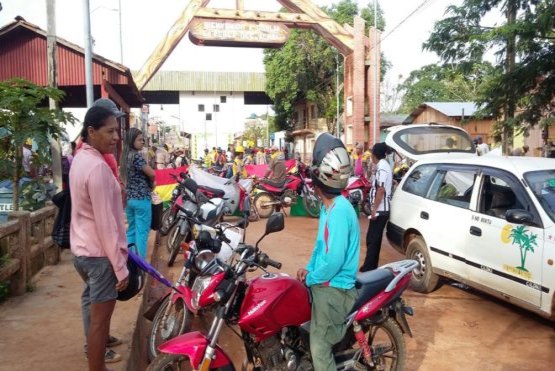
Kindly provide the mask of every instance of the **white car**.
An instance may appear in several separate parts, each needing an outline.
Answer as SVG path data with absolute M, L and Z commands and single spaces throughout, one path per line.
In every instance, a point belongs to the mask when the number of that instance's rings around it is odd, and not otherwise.
M 413 274 L 412 287 L 418 292 L 431 292 L 436 288 L 440 275 L 451 278 L 549 318 L 555 319 L 555 160 L 535 157 L 508 157 L 492 155 L 477 156 L 469 135 L 462 129 L 444 125 L 412 125 L 391 128 L 385 142 L 399 153 L 415 161 L 394 192 L 387 232 L 389 243 L 408 257 L 419 261 L 421 267 Z

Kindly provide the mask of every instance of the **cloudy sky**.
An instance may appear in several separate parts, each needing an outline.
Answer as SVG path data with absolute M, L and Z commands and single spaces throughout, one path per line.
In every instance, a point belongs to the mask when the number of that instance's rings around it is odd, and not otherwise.
M 382 41 L 382 50 L 393 66 L 387 77 L 390 81 L 396 82 L 400 73 L 406 77 L 411 71 L 429 63 L 437 62 L 437 57 L 433 54 L 423 52 L 421 46 L 428 36 L 436 20 L 441 19 L 447 6 L 453 4 L 460 4 L 463 0 L 380 0 L 386 20 L 385 36 L 411 13 L 424 3 L 420 10 L 403 23 Z M 133 70 L 139 70 L 183 9 L 187 0 L 120 0 L 122 11 L 123 63 Z M 261 49 L 205 47 L 194 46 L 186 36 L 161 68 L 167 70 L 264 71 Z M 120 60 L 118 0 L 90 0 L 92 34 L 95 42 L 94 52 L 116 61 Z M 83 0 L 56 0 L 57 32 L 59 36 L 80 45 L 84 44 L 83 19 Z M 22 16 L 28 21 L 46 29 L 46 0 L 1 0 L 4 9 L 0 12 L 0 26 L 9 23 L 17 14 Z M 280 6 L 275 0 L 245 0 L 246 9 L 269 10 L 278 10 Z M 209 7 L 231 8 L 235 5 L 235 0 L 211 0 Z M 313 0 L 318 5 L 330 5 L 332 0 Z M 372 0 L 358 0 L 360 6 L 366 6 Z

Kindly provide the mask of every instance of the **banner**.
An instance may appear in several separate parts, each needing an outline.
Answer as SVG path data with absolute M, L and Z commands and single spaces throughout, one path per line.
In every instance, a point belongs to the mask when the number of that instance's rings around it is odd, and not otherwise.
M 160 197 L 163 201 L 167 201 L 171 200 L 171 195 L 173 190 L 177 184 L 177 181 L 170 175 L 174 175 L 178 177 L 181 172 L 188 172 L 188 166 L 183 166 L 178 168 L 158 169 L 155 170 L 155 178 L 156 186 L 154 190 Z

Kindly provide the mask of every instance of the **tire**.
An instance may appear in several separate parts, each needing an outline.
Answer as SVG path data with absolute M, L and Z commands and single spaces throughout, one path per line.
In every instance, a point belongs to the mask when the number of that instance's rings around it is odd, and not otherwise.
M 186 232 L 185 236 L 181 235 L 180 230 L 180 222 L 175 227 L 175 229 L 168 239 L 168 244 L 172 245 L 171 246 L 170 255 L 167 266 L 171 267 L 175 261 L 179 252 L 181 251 L 181 242 L 186 240 L 189 233 L 189 231 Z
M 421 236 L 413 236 L 410 240 L 407 246 L 406 253 L 407 258 L 415 260 L 419 262 L 420 266 L 414 270 L 411 277 L 410 286 L 414 291 L 424 293 L 429 293 L 435 290 L 438 285 L 439 277 L 437 274 L 433 273 L 431 261 L 426 244 Z
M 178 234 L 178 226 L 176 222 L 170 229 L 167 235 L 168 236 L 166 240 L 166 248 L 169 254 L 170 253 L 171 255 L 172 249 L 172 241 L 175 236 L 176 230 Z
M 176 217 L 177 216 L 172 213 L 172 209 L 170 205 L 162 214 L 161 221 L 161 226 L 159 230 L 160 234 L 163 236 L 167 235 L 170 231 L 174 223 Z
M 253 202 L 250 202 L 250 209 L 248 219 L 249 222 L 255 222 L 261 219 L 260 218 L 257 208 L 256 207 L 253 200 Z
M 309 189 L 306 185 L 303 191 L 302 198 L 304 207 L 308 215 L 314 218 L 318 218 L 320 213 L 321 206 L 321 202 L 319 198 L 315 194 L 313 189 Z
M 268 218 L 274 211 L 274 205 L 263 207 L 264 204 L 274 202 L 274 198 L 267 192 L 262 192 L 257 194 L 254 198 L 254 204 L 258 212 L 259 218 Z
M 182 355 L 166 354 L 161 354 L 156 357 L 148 367 L 146 371 L 153 371 L 176 370 L 192 370 L 190 362 L 188 358 Z
M 158 356 L 158 346 L 167 341 L 177 336 L 191 331 L 193 315 L 187 308 L 181 300 L 177 300 L 175 304 L 171 304 L 171 295 L 168 295 L 161 304 L 154 317 L 151 331 L 147 340 L 147 347 L 149 360 L 152 360 Z M 173 305 L 169 313 L 164 328 L 162 325 L 162 319 L 169 305 Z
M 367 198 L 363 200 L 361 204 L 362 207 L 361 208 L 364 214 L 368 216 L 372 215 L 371 214 L 371 207 L 370 200 Z
M 372 350 L 372 357 L 375 367 L 371 368 L 367 366 L 368 369 L 375 369 L 393 371 L 403 371 L 406 359 L 406 346 L 402 331 L 393 318 L 389 317 L 384 322 L 377 324 L 366 326 L 364 328 L 368 343 Z M 362 357 L 361 361 L 365 362 Z

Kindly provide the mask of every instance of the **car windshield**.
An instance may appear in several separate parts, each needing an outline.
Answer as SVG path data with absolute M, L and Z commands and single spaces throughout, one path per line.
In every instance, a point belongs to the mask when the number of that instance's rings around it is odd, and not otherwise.
M 404 129 L 394 135 L 395 142 L 407 151 L 412 154 L 438 153 L 445 152 L 458 152 L 475 153 L 475 147 L 469 135 L 465 132 L 456 128 L 427 126 L 425 127 L 417 127 Z
M 524 174 L 524 177 L 536 197 L 543 208 L 553 221 L 555 221 L 555 169 L 551 170 L 535 171 Z

